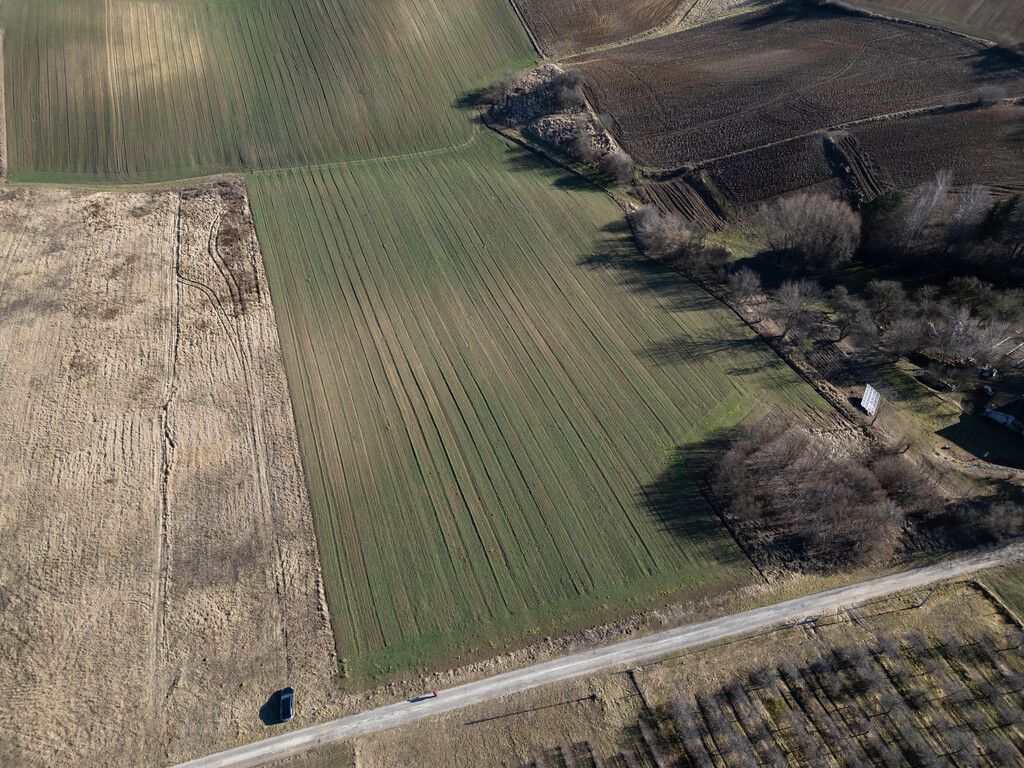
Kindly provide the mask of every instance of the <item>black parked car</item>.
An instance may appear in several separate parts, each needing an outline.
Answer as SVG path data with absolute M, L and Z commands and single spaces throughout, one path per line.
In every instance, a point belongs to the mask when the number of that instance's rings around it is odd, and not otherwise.
M 295 711 L 294 696 L 294 689 L 291 687 L 286 687 L 280 691 L 280 706 L 279 713 L 281 722 L 286 722 L 291 720 L 294 716 Z

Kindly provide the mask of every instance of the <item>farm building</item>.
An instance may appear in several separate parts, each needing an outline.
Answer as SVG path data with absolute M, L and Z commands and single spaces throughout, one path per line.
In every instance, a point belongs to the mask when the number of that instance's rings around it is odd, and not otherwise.
M 997 395 L 986 408 L 985 413 L 991 419 L 1019 433 L 1024 434 L 1024 397 L 1009 394 L 1001 396 Z

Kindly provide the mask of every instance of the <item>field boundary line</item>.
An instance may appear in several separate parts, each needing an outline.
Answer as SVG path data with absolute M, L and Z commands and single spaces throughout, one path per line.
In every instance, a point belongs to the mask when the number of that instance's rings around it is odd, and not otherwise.
M 995 41 L 975 35 L 939 25 L 933 22 L 897 16 L 891 16 L 854 5 L 849 2 L 837 1 L 833 0 L 824 7 L 830 7 L 853 15 L 865 17 L 896 24 L 904 24 L 942 33 L 950 34 L 992 47 L 1001 47 Z
M 646 176 L 653 181 L 666 181 L 674 177 L 699 170 L 713 163 L 738 157 L 818 135 L 824 136 L 831 132 L 842 131 L 863 125 L 892 120 L 909 119 L 932 114 L 942 114 L 981 109 L 988 109 L 995 105 L 968 102 L 951 105 L 935 105 L 879 114 L 818 128 L 771 142 L 714 157 L 706 158 L 669 168 L 655 168 Z M 1015 106 L 1024 104 L 1024 96 L 1013 96 L 1000 100 L 999 104 Z
M 577 64 L 584 63 L 580 58 L 675 34 L 704 26 L 737 16 L 752 13 L 783 4 L 787 0 L 774 0 L 761 4 L 746 3 L 735 6 L 725 12 L 706 21 L 690 25 L 683 24 L 687 17 L 704 0 L 694 0 L 684 12 L 680 13 L 680 7 L 686 0 L 680 0 L 679 4 L 669 17 L 649 29 L 624 39 L 570 53 L 560 59 Z M 950 34 L 992 48 L 1001 47 L 995 41 L 921 20 L 886 15 L 848 4 L 839 0 L 827 0 L 821 5 L 808 3 L 809 9 L 822 8 L 834 13 L 862 17 L 896 25 L 906 25 L 944 34 Z
M 1008 605 L 1002 598 L 995 589 L 992 588 L 981 579 L 975 579 L 973 582 L 983 594 L 1011 619 L 1019 628 L 1024 629 L 1024 622 L 1017 612 Z
M 227 178 L 244 179 L 248 177 L 291 171 L 312 170 L 339 168 L 351 165 L 364 165 L 380 162 L 399 161 L 424 157 L 434 157 L 459 152 L 472 146 L 480 137 L 480 127 L 474 125 L 470 136 L 457 144 L 396 154 L 343 160 L 336 160 L 312 164 L 295 164 L 271 167 L 242 169 L 232 168 L 194 176 L 176 177 L 154 181 L 133 181 L 129 179 L 122 181 L 100 178 L 85 180 L 72 179 L 52 180 L 7 181 L 12 186 L 29 188 L 35 187 L 65 189 L 70 188 L 86 190 L 111 191 L 175 190 Z
M 539 42 L 527 21 L 519 5 L 518 0 L 508 0 L 515 14 L 518 18 L 526 34 L 537 54 L 543 59 L 546 55 L 539 44 Z
M 8 146 L 7 139 L 8 135 L 7 124 L 6 95 L 4 57 L 6 28 L 0 28 L 0 182 L 6 181 L 8 167 Z
M 260 765 L 330 743 L 389 729 L 542 686 L 662 658 L 679 651 L 802 621 L 938 583 L 960 580 L 981 570 L 1011 563 L 1024 557 L 1024 543 L 1014 544 L 895 573 L 728 615 L 708 621 L 683 626 L 573 654 L 448 689 L 436 697 L 422 701 L 402 701 L 179 764 L 176 768 L 240 768 Z

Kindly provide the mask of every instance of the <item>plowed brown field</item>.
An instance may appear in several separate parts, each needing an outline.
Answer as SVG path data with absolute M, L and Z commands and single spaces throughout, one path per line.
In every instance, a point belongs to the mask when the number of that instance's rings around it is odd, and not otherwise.
M 290 682 L 302 692 L 305 718 L 312 717 L 336 668 L 328 618 L 322 606 L 319 564 L 274 319 L 259 251 L 241 185 L 227 184 L 184 192 L 89 193 L 46 190 L 6 191 L 0 204 L 0 369 L 5 383 L 0 405 L 0 492 L 0 687 L 18 703 L 0 708 L 0 763 L 7 767 L 163 764 L 262 733 L 258 712 L 271 691 Z
M 846 0 L 852 5 L 878 14 L 932 24 L 964 33 L 996 41 L 1016 42 L 1024 39 L 1024 4 L 1018 0 L 851 0 Z
M 826 154 L 825 137 L 815 134 L 743 154 L 732 156 L 709 164 L 705 169 L 714 185 L 729 204 L 745 206 L 778 196 L 801 191 L 826 191 L 835 196 L 842 194 L 842 184 L 834 175 Z
M 669 16 L 681 0 L 638 0 L 627 4 L 617 0 L 515 0 L 523 17 L 545 55 L 564 54 L 625 39 L 658 25 Z M 691 5 L 694 0 L 683 0 Z
M 987 47 L 948 33 L 825 10 L 779 6 L 672 35 L 643 41 L 583 58 L 578 62 L 596 110 L 611 114 L 615 137 L 643 164 L 664 169 L 709 160 L 805 135 L 818 129 L 900 111 L 971 99 L 980 85 L 999 84 L 1011 95 L 1024 93 L 1024 65 Z
M 979 183 L 1005 191 L 1024 191 L 1024 106 L 1002 105 L 986 109 L 931 114 L 857 126 L 850 131 L 857 139 L 864 153 L 888 184 L 907 189 L 933 176 L 939 170 L 946 169 L 952 171 L 955 184 Z

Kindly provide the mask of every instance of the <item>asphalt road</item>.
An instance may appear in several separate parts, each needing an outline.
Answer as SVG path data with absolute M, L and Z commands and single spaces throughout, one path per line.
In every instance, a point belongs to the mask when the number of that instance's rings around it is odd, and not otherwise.
M 176 768 L 218 768 L 262 765 L 321 745 L 419 720 L 546 684 L 644 662 L 688 648 L 779 625 L 790 624 L 882 597 L 1024 558 L 1024 545 L 1018 544 L 980 554 L 894 574 L 695 624 L 663 631 L 642 637 L 574 654 L 441 691 L 439 697 L 414 703 L 404 701 L 336 720 L 301 729 L 181 764 Z M 296 695 L 301 706 L 301 691 Z

